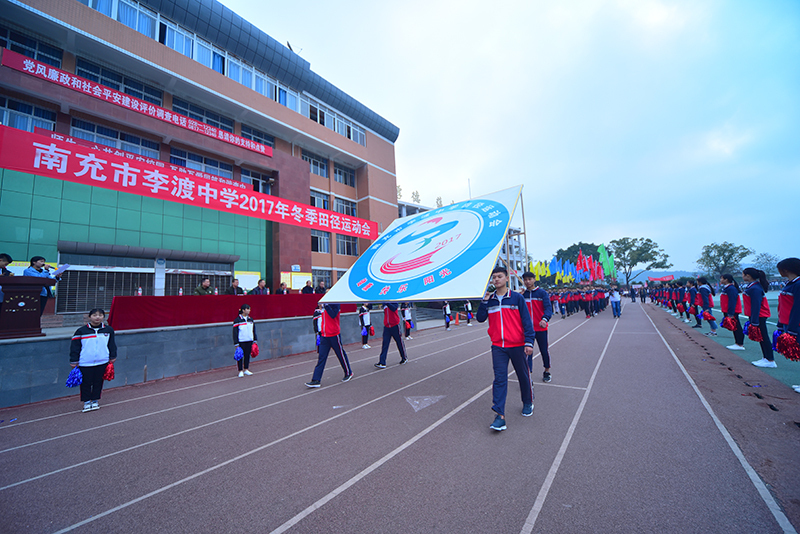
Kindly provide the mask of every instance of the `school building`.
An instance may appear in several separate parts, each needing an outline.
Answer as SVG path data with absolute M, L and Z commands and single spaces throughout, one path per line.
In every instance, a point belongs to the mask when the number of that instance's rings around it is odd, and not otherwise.
M 43 256 L 50 264 L 71 264 L 57 288 L 54 313 L 81 313 L 96 305 L 108 308 L 115 295 L 174 295 L 191 292 L 205 276 L 222 292 L 236 275 L 249 290 L 262 277 L 273 290 L 290 274 L 333 284 L 375 237 L 398 216 L 394 145 L 400 129 L 315 73 L 306 61 L 216 0 L 0 0 L 0 121 L 4 130 L 0 177 L 0 251 L 12 255 L 16 269 L 26 266 L 30 256 Z

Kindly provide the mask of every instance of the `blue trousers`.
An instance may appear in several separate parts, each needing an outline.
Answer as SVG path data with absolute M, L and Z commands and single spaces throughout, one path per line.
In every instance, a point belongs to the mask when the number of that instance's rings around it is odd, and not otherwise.
M 508 364 L 510 360 L 514 368 L 520 387 L 521 397 L 523 404 L 531 404 L 534 397 L 529 368 L 523 346 L 517 347 L 504 348 L 492 345 L 492 358 L 494 374 L 493 389 L 493 411 L 504 416 L 508 385 Z
M 384 326 L 381 352 L 379 356 L 379 362 L 385 366 L 389 347 L 391 340 L 394 339 L 402 360 L 407 358 L 402 338 L 400 334 L 399 324 L 395 326 L 391 327 Z
M 621 305 L 620 307 L 621 302 L 619 301 L 611 301 L 611 305 L 614 317 L 617 317 L 621 316 Z
M 543 366 L 546 370 L 550 368 L 550 359 L 548 343 L 548 331 L 535 331 L 535 338 L 541 354 Z M 533 355 L 527 356 L 528 371 L 532 371 L 532 365 Z
M 320 344 L 318 348 L 318 362 L 313 373 L 312 380 L 320 381 L 323 374 L 330 350 L 333 349 L 344 371 L 345 375 L 350 375 L 352 372 L 348 358 L 341 343 L 340 335 L 328 337 L 320 336 Z

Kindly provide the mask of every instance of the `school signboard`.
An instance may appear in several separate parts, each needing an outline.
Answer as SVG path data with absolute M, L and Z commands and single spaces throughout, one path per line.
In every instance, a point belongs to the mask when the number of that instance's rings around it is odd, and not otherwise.
M 392 223 L 320 301 L 332 303 L 420 301 L 448 300 L 462 298 L 479 298 L 483 296 L 521 194 L 521 186 L 516 187 L 396 220 Z

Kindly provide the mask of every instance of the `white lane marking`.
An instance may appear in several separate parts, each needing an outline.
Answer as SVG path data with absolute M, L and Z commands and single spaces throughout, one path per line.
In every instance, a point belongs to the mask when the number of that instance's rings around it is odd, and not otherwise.
M 193 389 L 230 381 L 238 381 L 238 377 L 231 377 L 223 378 L 188 386 L 173 389 L 109 403 L 104 403 L 104 407 L 114 406 Z M 21 422 L 12 425 L 0 427 L 0 430 L 13 428 L 17 428 L 24 425 L 48 420 L 78 413 L 75 409 L 70 411 Z M 316 360 L 308 360 L 301 362 L 297 362 L 285 365 L 274 367 L 260 371 L 254 371 L 255 376 L 261 374 L 303 365 L 316 365 Z M 421 344 L 416 344 L 412 346 L 415 348 L 419 348 L 436 343 L 449 340 L 455 334 L 450 334 L 445 337 Z M 330 367 L 338 366 L 338 361 L 334 360 L 326 366 L 326 370 Z M 373 357 L 369 357 L 356 360 L 350 363 L 359 363 L 370 359 Z M 364 351 L 373 349 L 362 349 L 359 347 L 352 350 L 351 353 Z M 226 368 L 215 368 L 208 371 L 220 371 Z M 301 353 L 290 356 L 298 357 L 304 354 L 312 354 L 310 353 Z M 398 351 L 393 347 L 390 352 L 395 353 Z M 480 329 L 473 332 L 480 333 Z M 239 391 L 249 391 L 249 389 Z
M 551 487 L 571 440 L 592 389 L 597 373 L 606 353 L 615 329 L 620 321 L 615 321 L 602 352 L 592 374 L 580 404 L 576 412 L 542 486 L 538 494 L 533 506 L 521 530 L 521 534 L 530 534 L 533 530 L 536 521 Z
M 409 447 L 414 443 L 465 408 L 492 389 L 491 384 L 477 393 L 472 397 L 422 431 L 347 481 L 299 513 L 271 532 L 271 534 L 279 534 L 286 531 L 339 495 L 365 477 Z M 549 345 L 554 345 L 582 326 L 587 323 L 583 322 Z M 537 353 L 534 358 L 541 355 Z
M 174 433 L 100 456 L 27 479 L 1 487 L 0 491 L 4 490 L 66 471 L 91 463 L 124 453 L 171 438 L 246 415 L 309 395 L 316 393 L 316 392 L 343 385 L 343 383 L 339 382 L 319 389 L 315 389 L 242 412 Z M 446 348 L 414 359 L 420 360 L 460 346 L 475 343 L 470 341 Z M 350 382 L 380 373 L 378 370 L 364 375 L 355 376 Z M 35 443 L 41 443 L 57 438 L 51 438 Z M 112 426 L 114 422 L 97 428 Z M 141 415 L 127 420 L 145 417 Z M 83 430 L 72 434 L 77 434 L 87 431 Z M 16 447 L 17 450 L 28 445 Z M 197 401 L 196 404 L 206 401 Z
M 421 379 L 373 399 L 355 407 L 313 424 L 225 461 L 181 479 L 105 511 L 58 531 L 54 534 L 65 533 L 142 501 L 216 470 L 287 440 L 302 434 L 348 414 L 386 398 L 399 392 L 419 384 L 441 374 L 445 373 L 491 352 L 485 351 L 481 353 Z
M 755 488 L 785 534 L 797 534 L 794 528 L 773 498 L 763 481 L 751 466 L 734 440 L 703 395 L 690 375 L 650 317 L 645 310 L 645 315 L 648 319 L 685 377 L 703 405 L 716 426 L 748 476 Z

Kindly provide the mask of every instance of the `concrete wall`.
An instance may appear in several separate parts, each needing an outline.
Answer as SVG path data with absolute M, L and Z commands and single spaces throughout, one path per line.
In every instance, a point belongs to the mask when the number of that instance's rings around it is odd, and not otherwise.
M 214 324 L 119 332 L 116 336 L 118 355 L 115 364 L 115 380 L 106 383 L 104 389 L 225 367 L 234 368 L 231 324 Z M 0 408 L 79 394 L 79 388 L 66 388 L 65 383 L 70 370 L 69 355 L 71 336 L 50 337 L 0 341 Z M 315 337 L 310 317 L 256 321 L 256 330 L 259 340 L 260 354 L 256 361 L 316 350 Z M 342 340 L 344 344 L 361 342 L 357 313 L 341 315 Z M 382 313 L 372 313 L 373 321 L 378 323 L 376 334 L 381 335 Z

